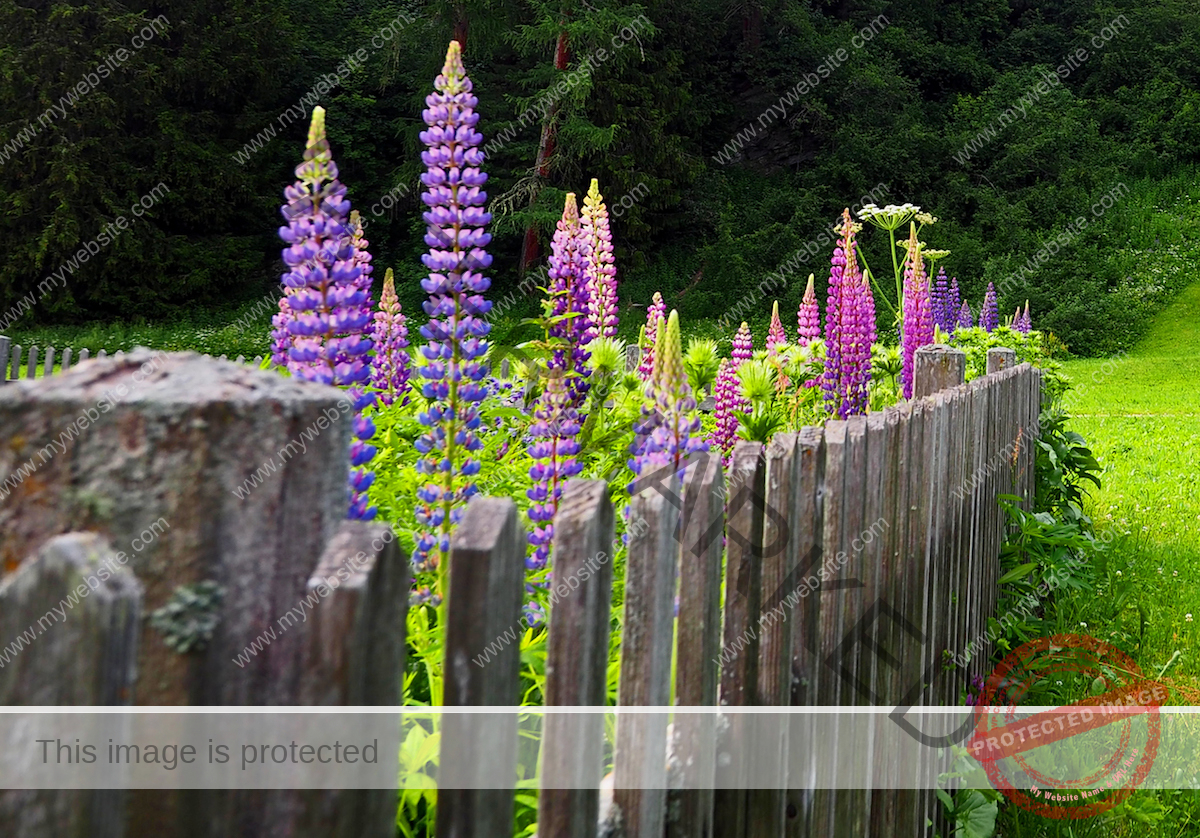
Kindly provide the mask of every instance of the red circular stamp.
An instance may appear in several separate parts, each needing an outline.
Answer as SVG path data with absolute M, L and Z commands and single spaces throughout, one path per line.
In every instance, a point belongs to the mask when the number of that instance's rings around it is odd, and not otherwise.
M 1124 800 L 1147 776 L 1158 753 L 1162 721 L 1158 709 L 1169 695 L 1166 686 L 1146 678 L 1127 655 L 1104 641 L 1081 635 L 1058 635 L 1029 642 L 1007 655 L 987 679 L 975 711 L 976 725 L 967 747 L 985 770 L 992 784 L 1017 805 L 1042 816 L 1056 818 L 1085 818 L 1104 812 Z M 1034 709 L 1028 703 L 1033 696 L 1067 697 L 1081 695 L 1086 697 Z

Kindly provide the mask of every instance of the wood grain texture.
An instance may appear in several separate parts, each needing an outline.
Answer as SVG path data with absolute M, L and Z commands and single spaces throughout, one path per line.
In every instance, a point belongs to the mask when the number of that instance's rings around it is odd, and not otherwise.
M 8 378 L 8 366 L 11 349 L 11 339 L 0 334 L 0 386 L 6 385 Z
M 444 702 L 446 706 L 512 706 L 520 703 L 519 643 L 508 643 L 496 652 L 496 639 L 523 628 L 521 617 L 527 544 L 514 502 L 507 498 L 475 497 L 470 501 L 452 539 L 446 641 Z M 513 827 L 513 791 L 498 786 L 497 777 L 515 777 L 517 746 L 517 722 L 512 716 L 480 714 L 443 716 L 439 776 L 437 838 L 481 838 L 511 834 Z M 478 656 L 491 645 L 492 657 L 481 664 Z
M 676 475 L 672 474 L 661 492 L 646 489 L 630 499 L 630 520 L 643 523 L 630 537 L 627 550 L 623 612 L 618 703 L 621 707 L 662 706 L 669 705 L 674 624 L 675 573 L 679 557 L 679 542 L 675 539 L 681 511 L 670 499 L 679 497 L 681 489 Z M 614 754 L 614 803 L 620 811 L 627 838 L 661 838 L 665 827 L 667 726 L 668 718 L 665 714 L 618 714 L 616 747 Z
M 1016 366 L 1016 354 L 1013 349 L 998 347 L 988 348 L 986 362 L 986 371 L 989 375 L 996 372 Z
M 580 587 L 561 596 L 552 590 L 546 670 L 546 704 L 603 707 L 608 703 L 606 694 L 614 541 L 614 514 L 605 482 L 573 479 L 566 483 L 555 520 L 552 560 L 558 580 L 577 579 Z M 544 783 L 539 796 L 539 829 L 562 838 L 595 838 L 598 823 L 604 722 L 599 715 L 556 715 L 545 716 L 542 746 L 542 778 L 565 778 L 567 788 L 553 788 L 557 783 Z
M 17 571 L 0 581 L 0 641 L 6 645 L 29 629 L 38 635 L 0 669 L 0 704 L 7 706 L 66 705 L 128 705 L 132 701 L 136 670 L 136 658 L 143 589 L 105 538 L 93 533 L 68 533 L 51 539 Z M 40 838 L 51 835 L 72 838 L 123 838 L 126 791 L 99 788 L 95 790 L 0 790 L 0 822 L 10 838 Z M 70 597 L 77 603 L 59 619 L 53 610 Z
M 962 351 L 943 345 L 931 345 L 918 348 L 914 356 L 914 368 L 913 399 L 921 398 L 959 385 L 964 382 L 966 358 Z
M 721 536 L 724 531 L 724 474 L 719 455 L 713 455 L 689 466 L 685 475 L 681 541 L 679 612 L 676 622 L 676 664 L 674 704 L 682 707 L 713 706 L 717 704 L 721 630 L 720 591 L 724 547 Z M 716 747 L 715 715 L 682 713 L 676 715 L 672 727 L 667 830 L 667 838 L 707 838 L 712 835 Z

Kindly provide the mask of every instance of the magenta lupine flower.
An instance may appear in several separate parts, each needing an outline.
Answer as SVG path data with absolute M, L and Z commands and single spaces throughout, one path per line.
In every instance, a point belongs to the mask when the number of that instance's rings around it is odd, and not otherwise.
M 642 380 L 648 382 L 652 376 L 654 368 L 654 354 L 660 322 L 665 317 L 665 302 L 660 292 L 656 291 L 653 296 L 652 303 L 648 308 L 645 330 L 646 345 L 642 353 L 638 369 L 638 373 Z
M 974 323 L 973 314 L 968 303 L 964 300 L 960 307 L 957 324 L 957 328 L 968 329 L 972 328 Z
M 480 273 L 492 263 L 484 248 L 492 237 L 483 229 L 490 220 L 483 188 L 488 176 L 480 169 L 485 154 L 478 148 L 484 137 L 474 129 L 479 119 L 470 79 L 466 76 L 458 42 L 450 41 L 442 74 L 435 79 L 436 92 L 427 96 L 423 117 L 429 129 L 419 135 L 429 149 L 421 154 L 428 171 L 420 177 L 427 189 L 421 197 L 429 209 L 424 215 L 429 253 L 421 258 L 431 272 L 421 285 L 430 296 L 423 307 L 430 320 L 419 332 L 429 342 L 420 351 L 425 362 L 416 371 L 425 381 L 421 392 L 431 403 L 417 418 L 429 430 L 414 442 L 419 453 L 418 470 L 430 481 L 418 491 L 417 521 L 431 530 L 419 536 L 412 560 L 417 571 L 437 569 L 439 585 L 435 594 L 445 596 L 451 531 L 461 518 L 464 504 L 478 489 L 471 479 L 481 468 L 474 454 L 483 447 L 476 433 L 481 421 L 478 405 L 485 395 L 487 336 L 491 328 L 484 318 L 492 307 L 483 297 L 491 281 Z
M 581 221 L 582 232 L 588 248 L 585 269 L 588 303 L 588 340 L 600 336 L 612 338 L 616 336 L 618 323 L 617 283 L 612 241 L 607 210 L 598 187 L 598 181 L 593 178 L 584 200 Z
M 729 459 L 739 423 L 736 412 L 749 412 L 751 406 L 749 402 L 742 394 L 740 380 L 737 375 L 737 369 L 741 362 L 737 359 L 722 359 L 713 387 L 715 428 L 709 437 L 709 442 L 723 453 L 725 460 Z
M 565 339 L 569 348 L 556 349 L 549 368 L 570 371 L 566 385 L 574 406 L 581 407 L 586 399 L 590 369 L 587 364 L 591 354 L 585 347 L 590 341 L 587 328 L 588 308 L 588 292 L 586 284 L 586 263 L 589 257 L 589 246 L 581 229 L 575 193 L 567 193 L 564 210 L 552 240 L 552 250 L 549 260 L 549 289 L 554 298 L 553 315 L 575 314 L 550 328 L 551 336 Z
M 995 330 L 999 324 L 999 316 L 997 298 L 993 283 L 989 282 L 980 314 L 979 326 L 989 333 Z
M 527 539 L 535 549 L 532 556 L 526 559 L 527 570 L 540 570 L 548 564 L 553 534 L 553 519 L 556 514 L 564 481 L 580 473 L 582 466 L 575 460 L 581 448 L 575 438 L 581 430 L 581 422 L 571 399 L 563 370 L 556 370 L 550 377 L 534 411 L 534 422 L 529 431 L 532 441 L 528 448 L 529 456 L 537 462 L 529 468 L 529 476 L 536 484 L 525 492 L 533 503 L 528 512 L 533 527 Z
M 733 339 L 732 344 L 732 355 L 735 369 L 740 362 L 751 359 L 754 351 L 752 335 L 749 327 L 747 323 L 743 321 Z
M 931 308 L 934 324 L 944 332 L 948 334 L 953 331 L 952 324 L 957 315 L 957 306 L 951 310 L 949 296 L 949 280 L 943 268 L 939 268 L 931 295 Z
M 355 262 L 360 268 L 360 275 L 355 281 L 356 286 L 367 293 L 367 300 L 363 307 L 369 321 L 366 332 L 368 338 L 372 336 L 374 323 L 370 296 L 372 288 L 372 276 L 373 272 L 372 257 L 368 250 L 370 242 L 365 238 L 363 225 L 359 211 L 351 211 L 349 228 L 352 243 L 355 249 Z
M 282 278 L 291 319 L 284 317 L 282 303 L 279 321 L 284 321 L 292 342 L 288 352 L 288 370 L 296 377 L 320 383 L 347 386 L 354 410 L 348 516 L 355 519 L 372 520 L 377 510 L 368 506 L 366 493 L 375 478 L 373 472 L 360 468 L 372 459 L 377 449 L 367 443 L 375 434 L 374 424 L 360 412 L 374 403 L 374 394 L 362 391 L 370 376 L 371 340 L 365 335 L 369 322 L 369 295 L 359 284 L 361 271 L 346 218 L 350 209 L 325 133 L 324 110 L 318 106 L 313 112 L 304 160 L 295 170 L 297 181 L 284 192 L 289 202 L 281 209 L 288 226 L 279 228 L 279 235 L 287 244 L 282 257 L 289 270 Z M 275 349 L 282 349 L 286 342 L 279 339 Z
M 958 322 L 961 314 L 962 301 L 956 277 L 951 279 L 950 285 L 945 302 L 945 310 L 946 326 L 942 329 L 948 334 L 952 334 L 956 327 L 962 324 Z
M 914 225 L 910 225 L 910 235 L 904 276 L 903 329 L 903 353 L 901 377 L 904 399 L 912 398 L 914 375 L 915 353 L 918 348 L 934 343 L 934 325 L 932 316 L 929 284 L 925 275 L 924 264 Z
M 656 367 L 646 394 L 653 399 L 653 429 L 647 434 L 639 434 L 643 439 L 628 464 L 637 476 L 667 467 L 675 467 L 682 481 L 687 456 L 693 453 L 709 451 L 709 443 L 699 438 L 700 420 L 695 414 L 696 404 L 684 369 L 682 343 L 677 312 L 673 310 L 656 338 Z M 636 481 L 629 486 L 632 493 L 636 488 Z M 647 423 L 643 420 L 640 427 L 645 428 Z
M 403 397 L 403 403 L 408 404 L 407 390 L 411 370 L 410 359 L 407 349 L 409 345 L 406 319 L 395 291 L 393 270 L 389 268 L 386 273 L 378 310 L 374 314 L 373 338 L 376 349 L 373 367 L 372 385 L 379 391 L 378 396 L 384 405 L 390 406 L 399 398 Z
M 810 274 L 803 298 L 798 310 L 798 344 L 804 346 L 814 339 L 820 337 L 819 306 L 815 294 L 814 275 Z
M 871 346 L 875 338 L 874 305 L 870 290 L 858 264 L 855 234 L 860 226 L 852 222 L 849 211 L 845 210 L 838 230 L 840 237 L 832 258 L 826 309 L 826 361 L 822 384 L 824 399 L 827 411 L 841 418 L 866 412 L 871 369 Z
M 773 353 L 777 347 L 787 344 L 787 335 L 780 318 L 778 301 L 774 301 L 772 315 L 769 327 L 767 339 L 767 349 L 769 353 Z

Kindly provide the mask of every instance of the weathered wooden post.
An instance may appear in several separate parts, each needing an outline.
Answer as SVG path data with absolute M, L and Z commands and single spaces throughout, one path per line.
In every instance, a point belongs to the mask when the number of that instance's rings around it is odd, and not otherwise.
M 674 620 L 675 576 L 680 547 L 675 537 L 680 517 L 680 486 L 677 476 L 671 473 L 660 491 L 653 488 L 635 493 L 630 501 L 630 523 L 638 528 L 630 533 L 626 566 L 618 707 L 667 706 L 670 702 L 670 691 Z M 628 838 L 661 838 L 665 829 L 667 714 L 618 714 L 617 721 L 617 740 L 614 755 L 614 802 L 620 813 Z
M 520 628 L 527 541 L 512 499 L 479 497 L 470 502 L 452 537 L 446 644 L 444 704 L 449 707 L 478 706 L 515 706 L 520 700 L 520 644 L 508 643 L 483 666 L 477 659 L 483 651 Z M 517 719 L 503 715 L 481 714 L 445 714 L 442 718 L 441 758 L 439 768 L 437 835 L 441 838 L 488 838 L 513 832 L 513 792 L 496 781 L 496 777 L 515 777 L 517 750 Z
M 546 706 L 606 706 L 615 519 L 606 484 L 601 481 L 569 480 L 564 487 L 554 525 L 552 561 L 557 582 L 567 586 L 561 595 L 552 589 L 546 669 Z M 585 714 L 546 714 L 543 723 L 541 788 L 538 803 L 538 832 L 563 838 L 595 838 L 600 812 L 600 784 L 603 759 L 604 718 L 598 713 Z M 571 591 L 569 579 L 577 580 L 579 586 Z
M 724 478 L 720 455 L 712 454 L 689 466 L 685 476 L 681 542 L 679 609 L 676 632 L 675 704 L 681 706 L 715 706 L 717 702 L 721 626 L 720 595 L 724 525 Z M 707 838 L 712 835 L 716 746 L 715 716 L 708 714 L 680 714 L 674 718 L 671 747 L 672 791 L 669 796 L 667 838 Z
M 986 371 L 989 375 L 1000 371 L 1014 367 L 1016 364 L 1016 355 L 1015 350 L 1008 348 L 994 347 L 987 350 L 987 367 Z
M 55 348 L 51 346 L 47 348 L 45 357 L 43 363 L 43 376 L 50 376 L 54 371 Z
M 107 541 L 94 533 L 68 533 L 51 539 L 18 570 L 0 581 L 0 640 L 8 649 L 6 664 L 0 669 L 0 706 L 55 705 L 124 705 L 131 701 L 142 600 L 142 588 Z M 124 838 L 124 809 L 127 793 L 119 789 L 88 790 L 0 790 L 0 818 L 8 838 L 40 838 L 47 835 L 86 835 L 98 838 Z M 59 619 L 53 610 L 69 597 L 77 597 L 76 605 Z M 14 639 L 29 645 L 12 654 Z
M 0 334 L 0 386 L 2 386 L 7 382 L 8 376 L 8 364 L 11 348 L 11 339 Z
M 932 345 L 919 348 L 914 355 L 914 374 L 913 397 L 919 398 L 962 384 L 965 379 L 966 357 L 962 351 L 943 345 Z

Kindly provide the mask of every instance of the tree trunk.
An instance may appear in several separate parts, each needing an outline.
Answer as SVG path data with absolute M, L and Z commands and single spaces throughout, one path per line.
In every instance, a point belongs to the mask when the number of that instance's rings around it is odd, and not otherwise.
M 549 176 L 549 162 L 556 147 L 559 105 L 557 98 L 548 110 L 544 119 L 535 166 L 535 172 L 539 182 Z M 536 228 L 531 222 L 527 227 L 524 238 L 520 263 L 522 272 L 527 271 L 538 258 L 539 250 Z M 561 30 L 558 37 L 555 54 L 555 69 L 562 71 L 567 69 L 569 58 L 568 36 L 566 30 Z M 536 187 L 529 202 L 531 206 L 536 200 L 538 191 Z

